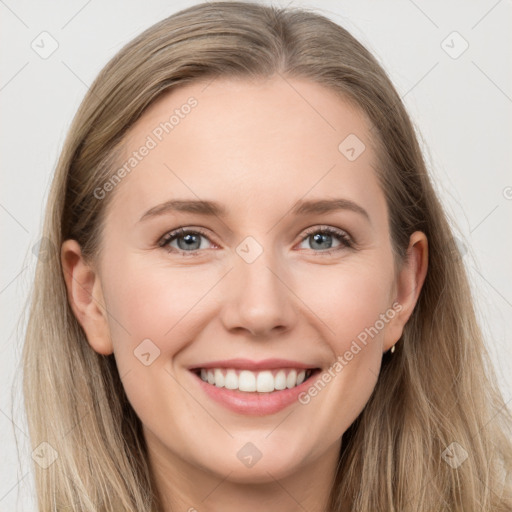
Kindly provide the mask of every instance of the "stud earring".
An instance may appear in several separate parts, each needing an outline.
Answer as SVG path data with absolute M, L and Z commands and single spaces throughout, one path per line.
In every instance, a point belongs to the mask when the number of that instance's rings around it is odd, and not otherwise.
M 393 345 L 390 350 L 390 352 L 392 355 L 395 351 L 395 345 Z

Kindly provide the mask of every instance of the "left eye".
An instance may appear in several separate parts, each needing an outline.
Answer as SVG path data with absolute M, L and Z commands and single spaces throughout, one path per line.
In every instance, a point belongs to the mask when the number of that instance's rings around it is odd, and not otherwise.
M 301 244 L 310 240 L 310 249 L 321 249 L 315 252 L 327 254 L 346 248 L 352 248 L 353 244 L 348 234 L 341 230 L 328 226 L 326 227 L 309 229 L 302 238 Z M 195 230 L 180 228 L 166 234 L 157 245 L 166 249 L 170 252 L 187 253 L 192 256 L 204 248 L 201 239 L 205 239 L 212 243 L 206 234 L 199 230 Z M 332 248 L 333 239 L 338 241 L 338 245 Z M 175 241 L 178 247 L 172 245 Z
M 327 226 L 322 228 L 314 228 L 307 231 L 302 243 L 311 239 L 310 246 L 314 247 L 318 247 L 323 250 L 319 252 L 328 254 L 346 248 L 354 247 L 352 241 L 348 234 L 341 230 Z M 338 246 L 334 247 L 325 247 L 325 245 L 331 245 L 334 237 L 338 242 Z

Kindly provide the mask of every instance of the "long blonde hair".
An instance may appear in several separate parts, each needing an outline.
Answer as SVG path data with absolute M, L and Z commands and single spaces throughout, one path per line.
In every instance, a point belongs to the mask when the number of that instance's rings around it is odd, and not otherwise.
M 38 261 L 22 357 L 25 405 L 32 448 L 46 441 L 59 456 L 47 469 L 34 464 L 39 510 L 108 511 L 150 512 L 163 510 L 147 459 L 147 450 L 140 421 L 126 397 L 113 356 L 100 355 L 91 348 L 68 303 L 59 252 L 63 240 L 77 239 L 86 257 L 98 257 L 104 212 L 112 194 L 100 202 L 93 192 L 115 173 L 118 151 L 124 134 L 159 95 L 177 86 L 216 77 L 300 77 L 324 85 L 358 107 L 371 120 L 379 157 L 378 178 L 386 197 L 395 262 L 402 265 L 411 233 L 421 229 L 429 240 L 429 269 L 418 302 L 393 355 L 384 355 L 382 369 L 374 391 L 362 413 L 343 436 L 338 470 L 332 489 L 329 512 L 512 511 L 509 470 L 511 466 L 510 415 L 501 397 L 476 318 L 465 268 L 459 255 L 447 217 L 433 189 L 412 123 L 388 76 L 371 53 L 343 28 L 317 13 L 302 9 L 279 8 L 243 2 L 205 2 L 181 11 L 154 25 L 130 42 L 105 66 L 85 96 L 67 135 L 49 194 L 43 230 L 50 256 Z M 457 468 L 447 463 L 442 454 L 455 441 L 469 456 Z

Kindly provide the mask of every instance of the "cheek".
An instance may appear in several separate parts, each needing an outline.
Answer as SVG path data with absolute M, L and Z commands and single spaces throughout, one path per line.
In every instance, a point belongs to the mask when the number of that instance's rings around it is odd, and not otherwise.
M 394 280 L 393 260 L 390 254 L 387 258 L 386 253 L 372 262 L 345 273 L 340 284 L 339 301 L 337 305 L 338 317 L 332 312 L 337 337 L 333 344 L 336 354 L 336 359 L 331 368 L 333 385 L 328 392 L 331 396 L 332 403 L 343 404 L 334 413 L 344 432 L 360 413 L 368 401 L 376 385 L 381 368 L 383 344 L 385 334 L 397 312 L 392 295 Z
M 204 322 L 201 299 L 214 285 L 219 276 L 191 269 L 166 267 L 158 263 L 150 265 L 144 264 L 136 258 L 123 260 L 119 257 L 112 266 L 113 272 L 106 281 L 104 293 L 109 313 L 109 324 L 118 369 L 127 397 L 143 424 L 157 428 L 160 424 L 180 437 L 188 429 L 181 426 L 184 417 L 189 424 L 196 420 L 194 415 L 197 405 L 181 386 L 176 383 L 173 358 L 198 337 Z M 172 411 L 165 408 L 164 404 L 172 404 Z M 187 410 L 187 414 L 179 413 Z
M 336 354 L 342 353 L 349 349 L 352 340 L 364 337 L 364 333 L 372 332 L 375 338 L 380 337 L 386 326 L 380 319 L 392 305 L 390 299 L 393 282 L 391 266 L 373 264 L 367 261 L 353 261 L 346 264 L 316 269 L 314 273 L 309 272 L 310 277 L 306 280 L 302 279 L 298 294 L 310 310 L 321 320 L 325 327 L 325 337 L 330 340 L 331 347 Z M 372 327 L 376 327 L 379 332 L 378 337 Z
M 188 340 L 192 336 L 190 319 L 201 311 L 201 300 L 215 284 L 217 276 L 211 272 L 204 272 L 197 268 L 171 268 L 159 263 L 150 265 L 139 263 L 135 257 L 133 262 L 118 260 L 114 268 L 117 274 L 127 276 L 121 280 L 112 278 L 106 291 L 108 307 L 114 318 L 110 321 L 114 344 L 138 343 L 147 338 L 152 339 L 159 347 L 170 355 L 180 349 L 179 340 L 184 339 L 178 333 L 186 328 Z M 125 350 L 126 346 L 118 346 L 120 350 Z M 169 345 L 170 340 L 177 345 Z
M 331 441 L 344 432 L 359 414 L 367 402 L 377 382 L 382 356 L 382 342 L 387 327 L 395 312 L 391 309 L 390 292 L 393 284 L 391 266 L 364 263 L 364 264 L 339 266 L 336 272 L 322 270 L 305 284 L 301 296 L 306 296 L 307 289 L 311 288 L 307 305 L 321 319 L 324 326 L 325 340 L 329 343 L 332 354 L 332 365 L 321 374 L 319 383 L 310 387 L 300 400 L 312 413 L 312 417 L 317 418 L 319 429 L 326 423 L 336 425 Z

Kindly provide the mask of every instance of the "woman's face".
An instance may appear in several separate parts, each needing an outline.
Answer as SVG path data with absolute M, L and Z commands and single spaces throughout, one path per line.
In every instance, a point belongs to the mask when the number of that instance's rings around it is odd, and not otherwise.
M 113 351 L 128 399 L 142 422 L 149 450 L 160 463 L 194 467 L 236 481 L 255 482 L 282 477 L 326 459 L 335 464 L 342 435 L 367 403 L 376 383 L 383 353 L 397 341 L 417 298 L 418 271 L 410 266 L 395 276 L 385 197 L 376 178 L 377 157 L 372 148 L 370 126 L 363 115 L 326 88 L 305 80 L 275 78 L 251 82 L 217 78 L 211 82 L 195 83 L 164 95 L 145 112 L 128 134 L 117 180 L 97 189 L 98 200 L 109 201 L 103 233 L 101 257 L 95 268 L 95 294 L 105 307 L 96 317 L 82 322 L 94 349 L 105 355 Z M 412 266 L 426 257 L 420 237 Z M 200 202 L 214 203 L 215 214 Z M 186 230 L 185 234 L 168 235 L 179 228 Z

